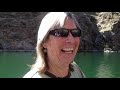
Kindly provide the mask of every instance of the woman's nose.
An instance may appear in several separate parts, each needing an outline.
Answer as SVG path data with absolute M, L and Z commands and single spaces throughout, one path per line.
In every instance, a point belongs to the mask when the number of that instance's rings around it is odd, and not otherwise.
M 66 37 L 66 42 L 73 43 L 74 43 L 74 38 L 70 32 L 67 38 Z

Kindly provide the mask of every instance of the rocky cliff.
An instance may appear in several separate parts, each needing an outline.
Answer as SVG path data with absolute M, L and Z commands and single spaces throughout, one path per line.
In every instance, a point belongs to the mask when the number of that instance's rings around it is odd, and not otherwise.
M 109 50 L 116 51 L 120 51 L 120 33 L 119 29 L 120 23 L 120 13 L 118 12 L 87 12 L 83 13 L 79 12 L 76 12 L 77 17 L 78 15 L 78 20 L 83 29 L 82 35 L 81 42 L 80 50 L 87 51 L 103 51 L 108 49 Z
M 36 45 L 37 31 L 41 20 L 44 15 L 44 13 L 38 12 L 0 12 L 0 50 L 34 50 Z M 37 17 L 40 16 L 39 18 Z
M 110 50 L 119 51 L 120 49 L 120 34 L 119 30 L 120 26 L 120 13 L 118 12 L 73 12 L 75 15 L 79 23 L 83 30 L 82 29 L 81 43 L 79 49 L 79 50 L 84 51 L 102 51 L 106 48 L 109 48 Z M 39 25 L 41 21 L 41 20 L 47 12 L 0 12 L 0 50 L 35 50 L 37 37 L 37 33 Z

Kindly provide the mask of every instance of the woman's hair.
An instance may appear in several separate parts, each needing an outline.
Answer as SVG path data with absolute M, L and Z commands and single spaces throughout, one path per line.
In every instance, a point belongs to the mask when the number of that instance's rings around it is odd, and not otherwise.
M 36 52 L 37 56 L 35 64 L 34 63 L 33 68 L 36 67 L 34 68 L 38 68 L 40 73 L 43 73 L 49 68 L 48 65 L 46 57 L 47 59 L 47 52 L 46 54 L 45 49 L 42 44 L 44 42 L 47 40 L 49 35 L 48 35 L 51 29 L 52 30 L 62 28 L 64 24 L 66 18 L 68 17 L 72 19 L 72 21 L 73 19 L 75 23 L 77 27 L 77 28 L 81 29 L 77 21 L 73 15 L 72 13 L 68 12 L 52 12 L 48 13 L 42 20 L 38 31 L 37 41 Z

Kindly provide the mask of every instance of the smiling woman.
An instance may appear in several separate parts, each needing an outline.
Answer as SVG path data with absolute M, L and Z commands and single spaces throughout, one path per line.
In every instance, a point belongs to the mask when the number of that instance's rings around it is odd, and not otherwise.
M 36 48 L 37 58 L 35 63 L 31 69 L 24 77 L 25 78 L 84 78 L 85 76 L 78 66 L 74 61 L 74 59 L 78 49 L 80 43 L 81 29 L 77 21 L 72 13 L 68 12 L 50 12 L 44 17 L 40 25 L 38 32 L 37 44 Z

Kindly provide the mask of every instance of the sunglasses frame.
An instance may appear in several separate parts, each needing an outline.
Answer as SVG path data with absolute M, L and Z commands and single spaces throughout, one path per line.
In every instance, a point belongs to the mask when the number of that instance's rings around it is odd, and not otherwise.
M 77 28 L 73 29 L 59 28 L 61 29 L 55 29 L 50 31 L 49 34 L 57 37 L 68 37 L 69 33 L 71 33 L 73 37 L 80 37 L 81 35 L 81 30 Z M 77 31 L 77 32 L 76 33 L 76 31 Z

